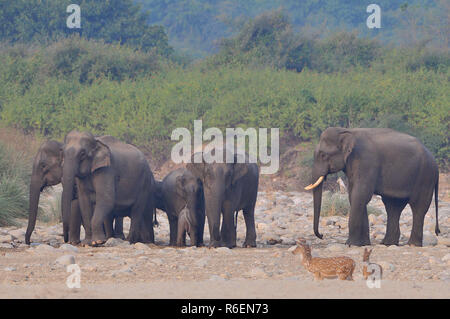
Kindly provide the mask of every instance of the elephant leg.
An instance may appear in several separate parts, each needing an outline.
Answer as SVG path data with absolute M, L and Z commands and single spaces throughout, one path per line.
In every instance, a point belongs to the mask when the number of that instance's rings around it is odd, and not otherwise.
M 177 242 L 178 228 L 178 219 L 174 212 L 167 212 L 169 224 L 170 236 L 170 240 L 169 245 L 172 246 L 176 246 Z
M 92 245 L 95 246 L 101 245 L 106 242 L 107 237 L 106 237 L 104 229 L 104 223 L 111 213 L 113 208 L 111 203 L 103 203 L 101 202 L 96 204 L 93 216 L 91 221 L 92 233 Z
M 429 208 L 432 198 L 432 190 L 430 194 L 422 194 L 422 196 L 416 200 L 410 200 L 410 206 L 412 211 L 413 219 L 413 223 L 410 238 L 408 241 L 408 245 L 422 247 L 424 218 Z
M 83 226 L 85 230 L 85 237 L 83 241 L 82 240 L 82 244 L 91 244 L 92 236 L 92 226 L 91 222 L 92 216 L 92 204 L 88 196 L 86 196 L 81 192 L 84 186 L 81 182 L 77 182 L 79 198 L 78 199 L 79 208 L 81 212 L 82 222 Z
M 368 216 L 367 211 L 367 206 L 373 194 L 373 191 L 371 191 L 364 185 L 355 185 L 352 189 L 349 195 L 350 203 L 351 204 L 349 222 L 349 236 L 346 244 L 350 246 L 352 245 L 359 246 L 370 245 L 369 226 Z
M 106 238 L 108 239 L 114 236 L 114 232 L 113 227 L 114 216 L 112 215 L 110 215 L 106 217 L 104 221 L 104 227 Z
M 142 242 L 143 243 L 154 243 L 154 234 L 153 225 L 154 207 L 152 207 L 153 203 L 148 200 L 147 196 L 141 196 L 140 200 L 139 200 L 132 206 L 130 215 L 131 221 L 130 229 L 129 238 L 130 243 Z
M 398 199 L 385 197 L 381 197 L 383 202 L 387 213 L 387 222 L 386 233 L 384 238 L 381 243 L 385 245 L 398 245 L 400 236 L 400 232 L 399 221 L 401 214 L 408 201 L 403 199 Z
M 197 231 L 197 246 L 200 247 L 204 246 L 204 240 L 203 242 L 204 232 L 205 218 L 205 214 L 204 210 L 200 209 L 198 209 L 196 213 L 197 213 L 197 228 L 196 233 Z
M 254 206 L 253 204 L 251 208 L 245 208 L 243 211 L 244 218 L 246 226 L 246 237 L 244 242 L 243 247 L 256 247 L 256 232 L 255 225 L 254 210 Z
M 186 220 L 186 216 L 179 216 L 177 224 L 178 224 L 178 226 L 176 244 L 178 247 L 182 247 L 186 246 L 186 230 L 188 226 L 187 225 L 188 221 Z
M 125 239 L 125 236 L 123 232 L 123 217 L 115 217 L 114 222 L 114 237 L 116 238 Z
M 82 218 L 80 209 L 79 204 L 77 199 L 73 199 L 71 205 L 71 214 L 70 218 L 69 235 L 69 243 L 73 245 L 77 245 L 80 244 L 80 234 Z
M 231 248 L 236 247 L 236 230 L 234 226 L 234 211 L 229 203 L 224 203 L 223 212 L 223 220 L 221 230 L 221 235 L 222 245 L 226 247 Z

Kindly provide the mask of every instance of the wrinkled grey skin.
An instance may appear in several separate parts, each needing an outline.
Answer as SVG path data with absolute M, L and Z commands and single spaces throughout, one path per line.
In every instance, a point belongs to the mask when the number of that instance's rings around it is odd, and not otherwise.
M 229 248 L 236 247 L 236 226 L 234 223 L 234 214 L 243 209 L 244 218 L 246 225 L 246 236 L 243 247 L 256 247 L 256 234 L 254 216 L 254 212 L 257 196 L 259 177 L 259 169 L 257 163 L 249 163 L 247 154 L 244 163 L 238 163 L 237 156 L 234 156 L 234 163 L 206 163 L 203 159 L 203 163 L 194 163 L 195 153 L 191 162 L 186 167 L 198 178 L 202 181 L 204 193 L 206 212 L 210 234 L 210 247 L 215 247 L 224 246 Z M 220 228 L 221 218 L 221 212 L 223 216 L 222 228 Z M 223 151 L 225 160 L 227 151 Z
M 92 238 L 91 244 L 95 246 L 103 244 L 106 240 L 103 224 L 105 220 L 111 228 L 111 218 L 128 216 L 132 219 L 128 239 L 131 243 L 140 242 L 148 243 L 154 242 L 153 223 L 153 217 L 155 213 L 154 200 L 153 196 L 155 184 L 152 172 L 143 154 L 136 147 L 119 141 L 113 137 L 107 136 L 96 138 L 88 132 L 71 131 L 65 138 L 63 153 L 63 196 L 62 200 L 63 226 L 67 225 L 71 215 L 71 196 L 75 181 L 77 188 L 80 208 L 83 222 L 86 226 L 86 236 Z M 112 229 L 106 229 L 106 233 L 113 233 Z
M 62 178 L 62 154 L 63 144 L 57 141 L 51 140 L 43 143 L 40 147 L 33 162 L 29 194 L 29 216 L 28 225 L 25 237 L 26 244 L 30 244 L 30 238 L 35 226 L 37 215 L 40 194 L 46 187 L 56 185 L 60 183 Z M 69 242 L 72 244 L 80 244 L 81 214 L 79 208 L 76 187 L 74 187 L 72 196 L 71 209 L 72 212 L 70 221 L 69 232 L 64 234 L 65 242 Z M 123 238 L 123 225 L 122 218 L 117 218 L 115 221 L 114 237 Z M 111 233 L 108 237 L 112 236 Z
M 190 234 L 196 230 L 194 229 L 193 228 L 193 224 L 189 216 L 189 209 L 186 207 L 184 207 L 179 214 L 178 218 L 177 227 L 177 245 L 180 246 L 185 246 L 186 244 L 186 233 Z
M 184 168 L 180 168 L 169 173 L 162 181 L 160 187 L 160 195 L 155 196 L 162 198 L 162 204 L 158 205 L 160 209 L 166 211 L 168 217 L 170 228 L 170 245 L 186 246 L 186 231 L 189 235 L 191 240 L 191 245 L 198 246 L 203 246 L 203 238 L 205 219 L 205 210 L 202 185 L 200 181 L 188 170 Z
M 364 128 L 355 129 L 333 128 L 328 128 L 322 134 L 314 153 L 314 162 L 312 172 L 313 183 L 321 176 L 342 171 L 347 175 L 349 186 L 348 190 L 350 203 L 349 232 L 347 244 L 357 246 L 370 245 L 368 216 L 366 207 L 374 193 L 381 196 L 387 212 L 387 224 L 386 235 L 382 242 L 386 245 L 398 245 L 400 234 L 399 221 L 402 210 L 409 202 L 413 215 L 413 225 L 408 245 L 422 246 L 424 216 L 427 212 L 435 191 L 436 217 L 436 234 L 440 233 L 438 225 L 438 167 L 433 156 L 423 145 L 420 141 L 413 137 L 390 129 Z M 322 190 L 323 182 L 313 190 L 314 202 L 314 232 L 318 238 L 323 238 L 318 229 L 321 205 Z

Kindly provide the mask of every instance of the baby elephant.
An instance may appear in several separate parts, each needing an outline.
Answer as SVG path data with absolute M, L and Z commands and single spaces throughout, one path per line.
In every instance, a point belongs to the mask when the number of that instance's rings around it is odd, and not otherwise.
M 205 209 L 202 185 L 200 181 L 188 170 L 184 168 L 180 168 L 169 173 L 163 180 L 156 195 L 158 203 L 156 207 L 164 209 L 168 217 L 170 228 L 170 245 L 186 246 L 186 232 L 190 235 L 191 245 L 199 246 L 203 246 L 203 236 L 205 220 Z

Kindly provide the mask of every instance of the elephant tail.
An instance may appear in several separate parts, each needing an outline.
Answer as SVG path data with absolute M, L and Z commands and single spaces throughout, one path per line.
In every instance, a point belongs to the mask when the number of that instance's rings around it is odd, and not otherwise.
M 154 227 L 157 226 L 158 228 L 159 224 L 159 223 L 157 219 L 157 211 L 155 207 L 154 210 L 154 218 L 153 223 Z
M 438 218 L 438 196 L 439 180 L 439 176 L 438 176 L 435 187 L 435 204 L 436 216 L 436 220 L 435 233 L 437 237 L 440 232 Z

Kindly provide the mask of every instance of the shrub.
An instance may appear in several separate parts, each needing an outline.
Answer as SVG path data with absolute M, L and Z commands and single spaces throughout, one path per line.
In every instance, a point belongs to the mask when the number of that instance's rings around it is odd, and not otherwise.
M 329 191 L 323 192 L 322 203 L 321 216 L 347 216 L 350 211 L 350 205 L 347 194 L 333 193 Z M 367 205 L 367 213 L 370 214 L 380 215 L 382 212 L 377 208 Z
M 27 183 L 29 179 L 29 165 L 25 162 L 20 154 L 14 152 L 11 148 L 7 147 L 2 143 L 0 143 L 0 226 L 16 225 L 15 218 L 24 218 L 27 216 L 28 202 L 28 196 Z

